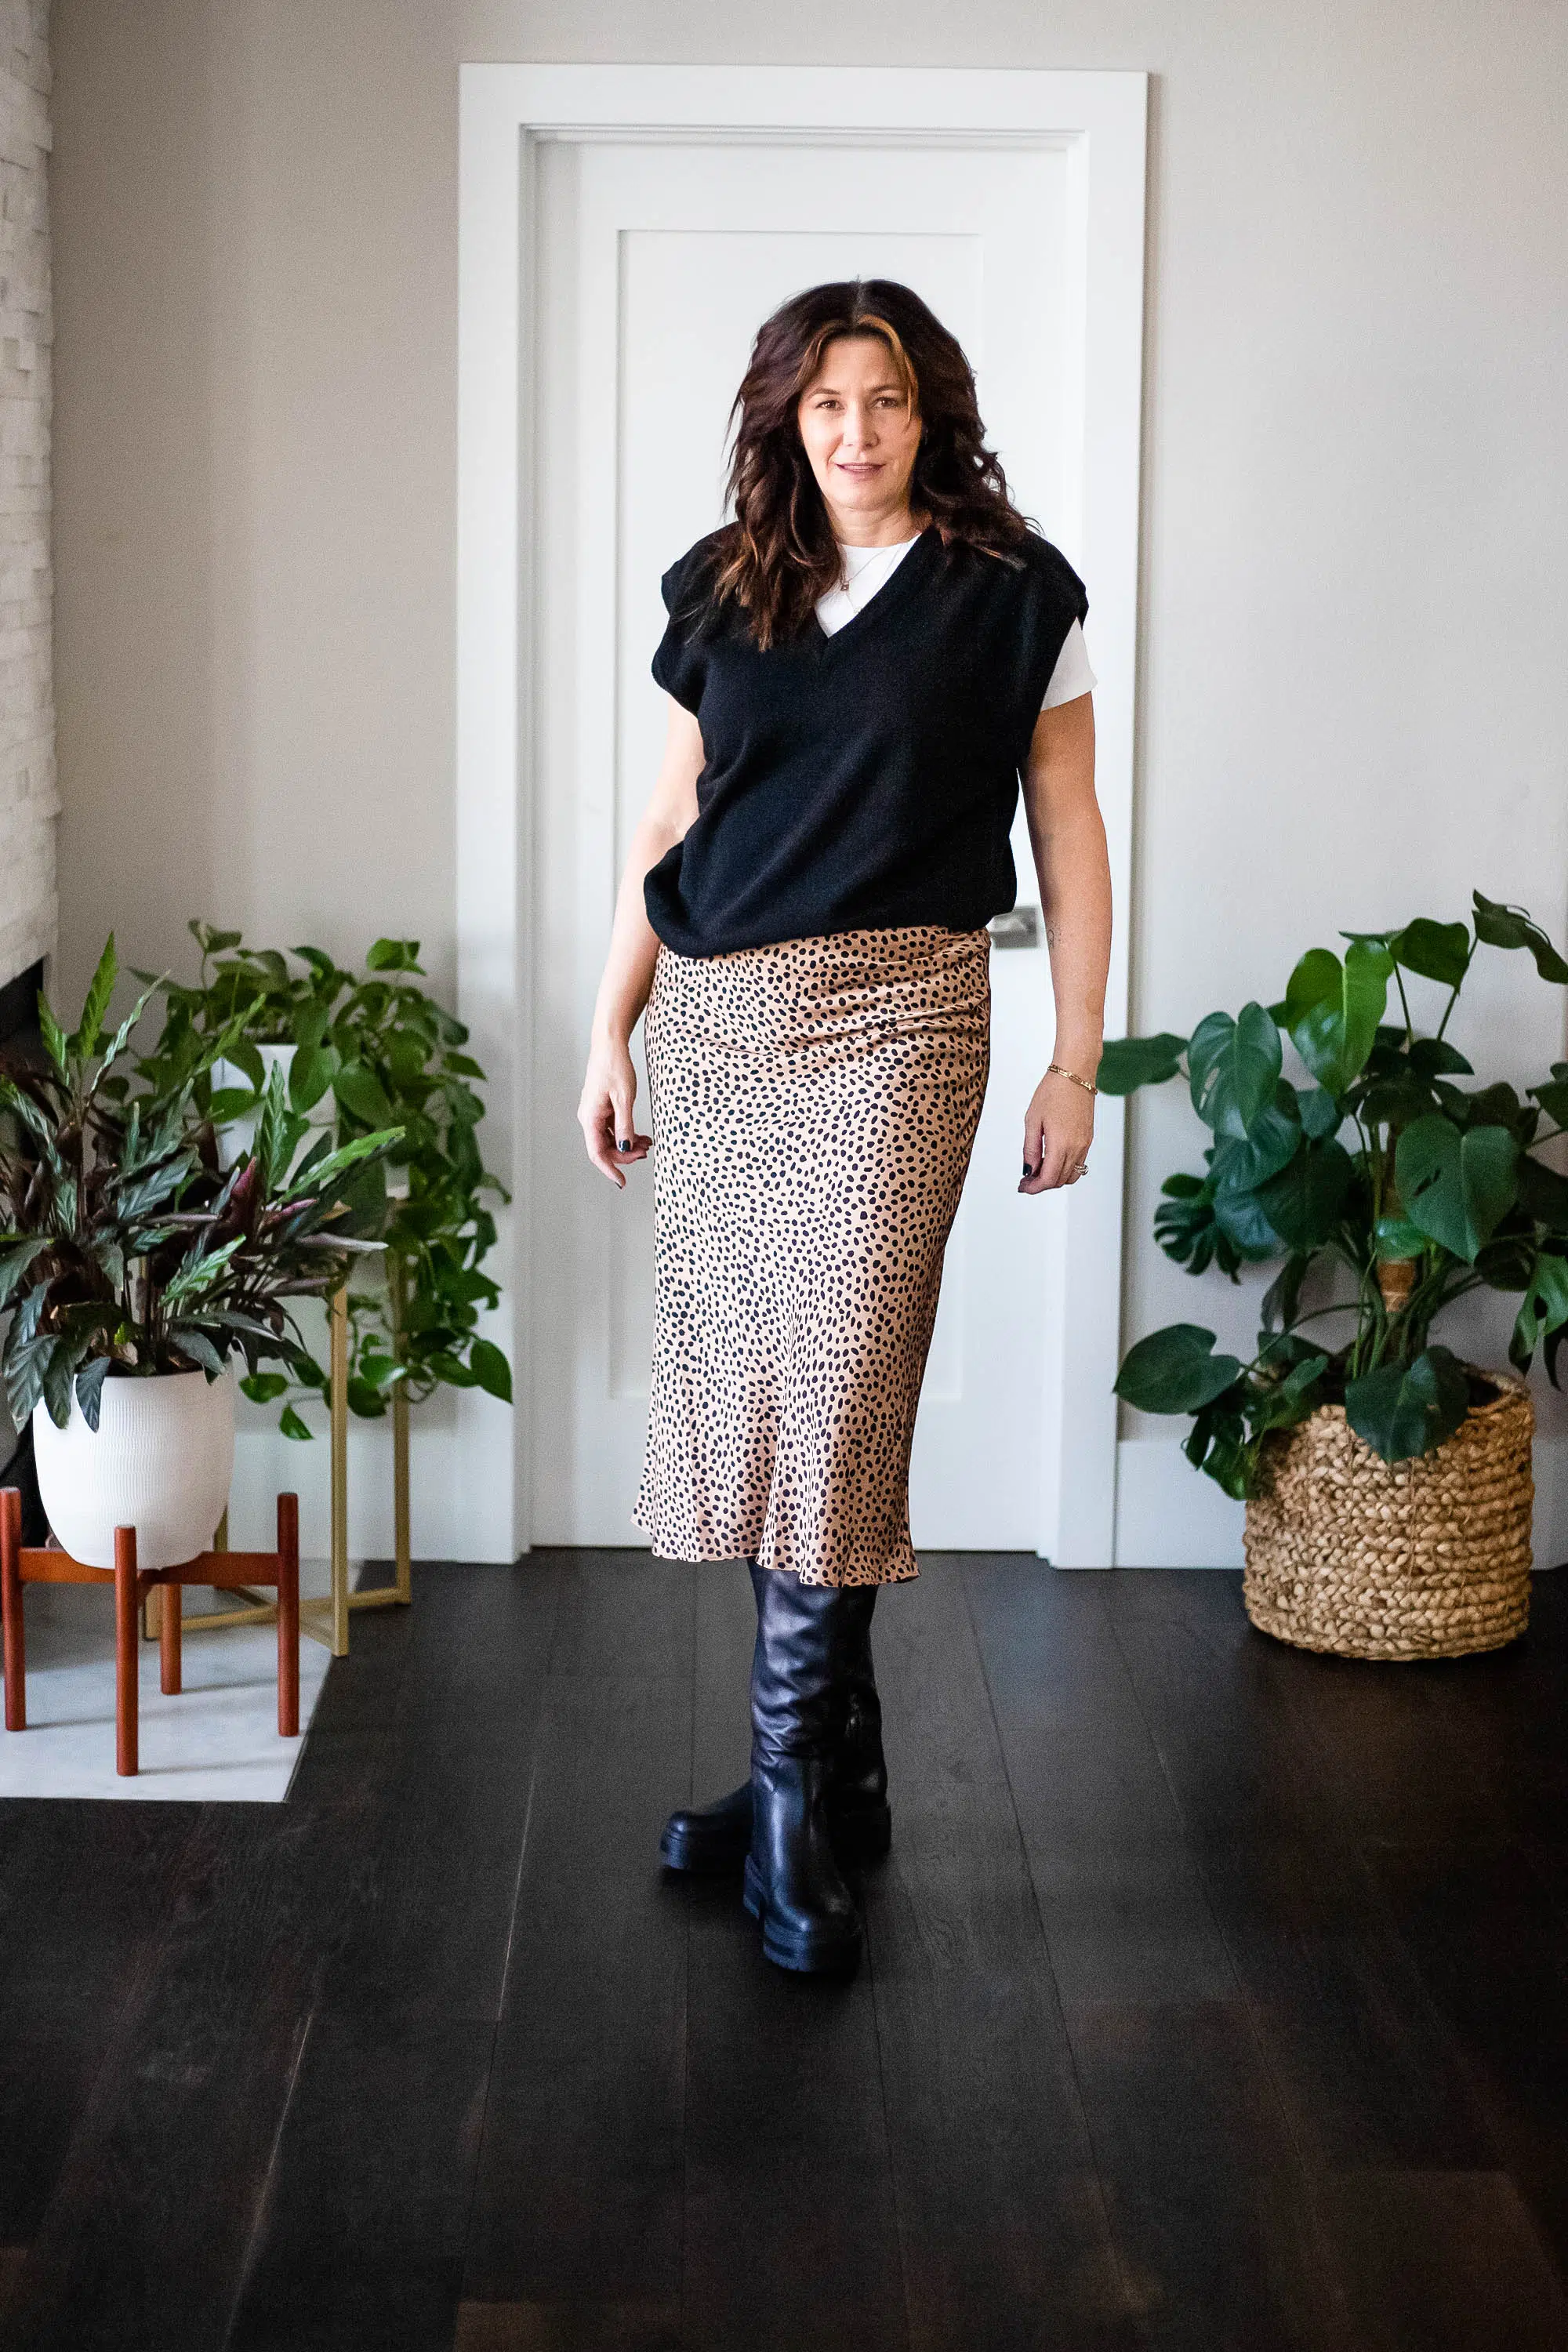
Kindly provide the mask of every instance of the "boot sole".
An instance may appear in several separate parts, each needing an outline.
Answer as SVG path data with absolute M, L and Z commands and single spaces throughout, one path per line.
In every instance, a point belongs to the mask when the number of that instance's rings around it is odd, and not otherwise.
M 683 1836 L 667 1828 L 660 1839 L 659 1854 L 666 1867 L 694 1875 L 722 1875 L 742 1870 L 749 1852 L 749 1833 L 744 1843 Z M 891 1808 L 884 1806 L 842 1816 L 829 1823 L 829 1834 L 837 1855 L 854 1865 L 883 1859 L 891 1848 Z
M 808 1934 L 788 1934 L 773 1923 L 752 1862 L 748 1855 L 744 1868 L 742 1900 L 745 1909 L 761 1925 L 763 1957 L 775 1966 L 795 1972 L 849 1975 L 859 1963 L 862 1939 L 858 1927 L 850 1935 L 828 1937 Z

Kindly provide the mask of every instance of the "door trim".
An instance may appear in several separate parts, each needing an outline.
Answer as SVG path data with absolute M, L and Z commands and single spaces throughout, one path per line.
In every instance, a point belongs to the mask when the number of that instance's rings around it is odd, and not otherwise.
M 1068 152 L 1078 231 L 1085 507 L 1075 552 L 1093 597 L 1099 784 L 1118 915 L 1105 1012 L 1109 1034 L 1126 1029 L 1131 870 L 1142 348 L 1146 75 L 1116 71 L 468 64 L 460 68 L 457 600 L 457 933 L 458 1009 L 489 1077 L 486 1147 L 511 1195 L 493 1259 L 503 1298 L 486 1328 L 512 1359 L 518 1403 L 513 1412 L 476 1391 L 458 1391 L 452 1550 L 458 1559 L 510 1561 L 530 1547 L 528 1380 L 531 992 L 528 930 L 534 780 L 529 658 L 532 630 L 531 427 L 520 394 L 534 374 L 533 152 L 542 138 L 840 136 L 1062 145 Z M 1092 1181 L 1052 1208 L 1068 1221 L 1066 1285 L 1048 1318 L 1039 1551 L 1062 1567 L 1109 1567 L 1114 1559 L 1117 1408 L 1111 1388 L 1120 1357 L 1124 1106 L 1102 1097 Z

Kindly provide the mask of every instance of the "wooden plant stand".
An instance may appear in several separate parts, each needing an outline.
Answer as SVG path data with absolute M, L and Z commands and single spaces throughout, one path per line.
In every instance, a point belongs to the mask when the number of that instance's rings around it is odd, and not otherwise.
M 408 1398 L 399 1383 L 391 1400 L 395 1580 L 389 1586 L 352 1592 L 349 1586 L 348 1519 L 348 1292 L 344 1286 L 330 1300 L 330 1379 L 329 1382 L 331 1487 L 330 1594 L 301 1603 L 301 1630 L 340 1657 L 348 1654 L 350 1612 L 412 1603 Z M 271 1621 L 276 1607 L 247 1589 L 247 1580 L 222 1580 L 247 1604 L 220 1612 L 207 1612 L 185 1620 L 187 1630 L 216 1631 L 235 1625 Z M 389 1271 L 395 1335 L 401 1331 L 405 1300 L 402 1268 L 395 1263 Z M 143 1638 L 159 1638 L 163 1611 L 162 1601 L 142 1613 Z M 227 1512 L 215 1536 L 214 1551 L 227 1557 Z
M 117 1773 L 126 1777 L 138 1772 L 138 1613 L 140 1602 L 154 1589 L 166 1591 L 169 1602 L 160 1612 L 161 1684 L 164 1695 L 179 1694 L 182 1685 L 180 1588 L 188 1583 L 228 1590 L 275 1586 L 278 1634 L 278 1727 L 283 1738 L 298 1735 L 300 1631 L 298 1505 L 294 1493 L 280 1493 L 277 1502 L 278 1549 L 268 1552 L 205 1551 L 187 1562 L 158 1570 L 138 1570 L 134 1528 L 116 1528 L 114 1570 L 86 1566 L 58 1549 L 22 1546 L 20 1491 L 0 1489 L 0 1609 L 4 1631 L 5 1728 L 14 1732 L 26 1728 L 26 1675 L 23 1588 L 27 1582 L 111 1585 L 115 1592 Z

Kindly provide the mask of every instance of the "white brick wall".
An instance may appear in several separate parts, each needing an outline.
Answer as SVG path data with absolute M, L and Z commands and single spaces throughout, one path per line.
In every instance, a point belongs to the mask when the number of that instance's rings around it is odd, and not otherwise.
M 49 112 L 48 0 L 0 0 L 0 985 L 54 949 L 57 919 L 55 822 L 58 812 L 51 650 L 50 454 L 52 324 L 47 173 Z

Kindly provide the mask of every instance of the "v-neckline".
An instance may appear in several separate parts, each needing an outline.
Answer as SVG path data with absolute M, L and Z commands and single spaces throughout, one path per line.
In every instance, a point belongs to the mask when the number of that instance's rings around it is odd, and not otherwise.
M 925 542 L 939 538 L 934 526 L 930 524 L 914 535 L 904 554 L 882 585 L 833 633 L 825 630 L 814 607 L 811 618 L 817 640 L 816 650 L 819 659 L 828 655 L 892 599 L 896 601 L 901 585 L 906 590 Z

